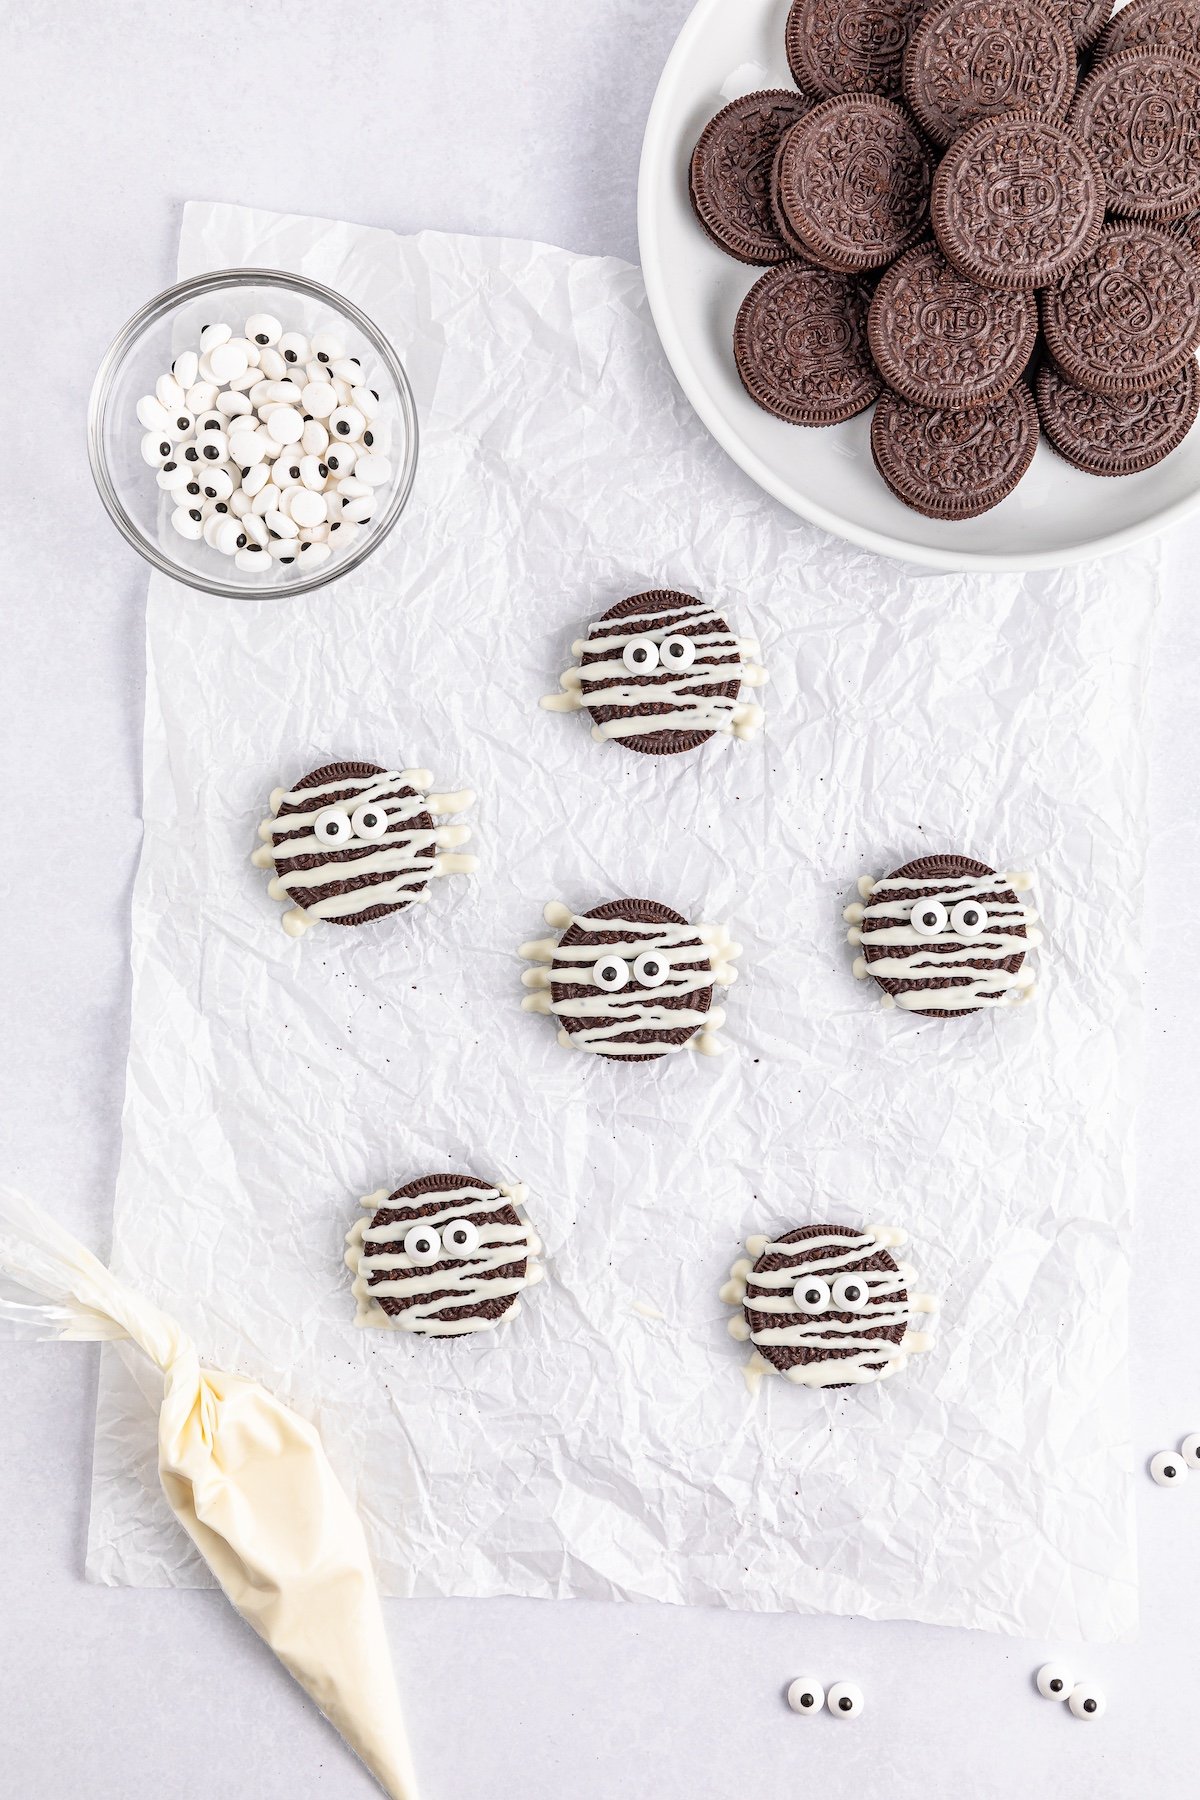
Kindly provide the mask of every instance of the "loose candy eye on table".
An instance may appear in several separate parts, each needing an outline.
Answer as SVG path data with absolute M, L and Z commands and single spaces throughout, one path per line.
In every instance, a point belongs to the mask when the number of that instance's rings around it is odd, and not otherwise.
M 316 566 L 349 547 L 376 510 L 376 490 L 391 482 L 394 467 L 385 452 L 389 434 L 378 422 L 380 394 L 365 385 L 362 366 L 332 330 L 318 330 L 311 340 L 268 313 L 250 315 L 240 336 L 226 321 L 210 321 L 200 333 L 198 348 L 181 351 L 136 407 L 142 460 L 154 470 L 157 486 L 172 498 L 171 526 L 186 541 L 202 541 L 246 572 L 268 574 L 274 564 Z

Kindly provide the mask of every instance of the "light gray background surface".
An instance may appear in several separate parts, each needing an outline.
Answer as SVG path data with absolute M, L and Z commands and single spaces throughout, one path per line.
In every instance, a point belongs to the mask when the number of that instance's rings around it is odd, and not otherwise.
M 307 0 L 2 3 L 0 61 L 6 76 L 0 256 L 5 332 L 0 753 L 2 757 L 0 1170 L 103 1250 L 117 1157 L 128 1004 L 128 901 L 138 842 L 144 569 L 104 519 L 87 471 L 82 422 L 94 365 L 122 320 L 172 277 L 180 203 L 197 195 L 385 225 L 510 233 L 635 258 L 635 182 L 641 130 L 654 84 L 689 0 L 411 0 L 332 7 Z M 1090 1729 L 1035 1697 L 1029 1676 L 1052 1646 L 900 1625 L 565 1603 L 399 1602 L 387 1614 L 428 1800 L 781 1797 L 1127 1796 L 1195 1793 L 1194 1703 L 1200 1680 L 1200 1479 L 1175 1496 L 1149 1484 L 1143 1458 L 1200 1426 L 1194 1133 L 1200 981 L 1190 908 L 1199 870 L 1197 524 L 1167 543 L 1167 596 L 1147 725 L 1154 753 L 1146 948 L 1148 1084 L 1139 1124 L 1139 1207 L 1132 1343 L 1144 1630 L 1139 1645 L 1068 1654 L 1109 1692 L 1110 1712 Z M 292 1800 L 298 1795 L 364 1800 L 376 1790 L 217 1594 L 92 1589 L 81 1578 L 97 1353 L 89 1349 L 3 1348 L 0 1370 L 0 1793 L 86 1792 L 91 1800 Z M 853 1724 L 794 1719 L 780 1689 L 799 1673 L 861 1681 L 869 1711 Z

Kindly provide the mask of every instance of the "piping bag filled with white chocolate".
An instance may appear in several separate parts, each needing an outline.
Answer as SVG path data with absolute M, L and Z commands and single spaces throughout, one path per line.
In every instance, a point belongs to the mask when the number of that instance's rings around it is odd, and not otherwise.
M 417 1791 L 376 1584 L 359 1518 L 334 1473 L 314 1428 L 252 1381 L 201 1366 L 196 1346 L 167 1314 L 115 1278 L 95 1256 L 25 1198 L 0 1188 L 0 1317 L 28 1335 L 65 1341 L 132 1341 L 161 1370 L 165 1383 L 158 1428 L 160 1478 L 167 1501 L 235 1607 L 317 1704 L 393 1800 L 416 1800 Z

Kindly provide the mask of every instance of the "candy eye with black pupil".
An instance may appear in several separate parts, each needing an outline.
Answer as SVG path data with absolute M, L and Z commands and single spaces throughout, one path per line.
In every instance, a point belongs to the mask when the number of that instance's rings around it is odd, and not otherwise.
M 911 923 L 913 928 L 922 938 L 934 938 L 945 930 L 948 917 L 945 906 L 938 900 L 925 899 L 914 902 L 911 914 Z
M 659 663 L 659 648 L 655 641 L 649 638 L 635 638 L 625 645 L 622 655 L 624 665 L 631 673 L 642 674 L 652 673 Z
M 1073 1674 L 1062 1665 L 1050 1663 L 1043 1666 L 1038 1672 L 1036 1679 L 1038 1690 L 1042 1697 L 1055 1701 L 1065 1700 L 1075 1684 Z
M 862 1692 L 855 1684 L 848 1682 L 836 1683 L 829 1689 L 826 1702 L 829 1712 L 840 1718 L 850 1718 L 859 1716 L 862 1712 L 865 1704 Z
M 843 1275 L 834 1282 L 832 1290 L 832 1303 L 835 1311 L 854 1313 L 866 1310 L 871 1302 L 867 1285 L 862 1275 Z
M 813 1314 L 819 1314 L 828 1310 L 831 1303 L 831 1294 L 829 1284 L 819 1276 L 800 1277 L 793 1289 L 793 1299 L 802 1312 Z
M 404 1239 L 404 1251 L 413 1263 L 423 1266 L 427 1266 L 438 1261 L 441 1256 L 441 1242 L 437 1229 L 425 1224 L 418 1224 L 410 1228 Z
M 1152 1478 L 1158 1485 L 1166 1487 L 1181 1487 L 1188 1473 L 1188 1465 L 1180 1453 L 1161 1451 L 1152 1458 L 1149 1467 Z
M 323 810 L 317 817 L 313 826 L 313 831 L 318 840 L 327 845 L 336 846 L 349 842 L 353 829 L 349 815 L 343 809 L 334 807 Z
M 442 1229 L 441 1237 L 446 1253 L 452 1256 L 464 1258 L 473 1254 L 479 1248 L 479 1233 L 474 1223 L 466 1219 L 453 1220 Z
M 790 1709 L 802 1716 L 810 1716 L 820 1712 L 825 1703 L 825 1691 L 821 1684 L 808 1678 L 801 1677 L 791 1681 L 787 1691 L 787 1701 Z
M 1102 1715 L 1106 1705 L 1105 1697 L 1101 1691 L 1089 1683 L 1083 1683 L 1074 1687 L 1068 1697 L 1068 1704 L 1074 1717 L 1085 1720 L 1097 1718 Z
M 969 938 L 977 937 L 987 928 L 988 916 L 985 908 L 976 901 L 960 901 L 953 909 L 950 916 L 950 923 L 953 930 L 959 936 Z
M 1180 1447 L 1180 1453 L 1186 1465 L 1190 1468 L 1200 1468 L 1200 1431 L 1189 1435 L 1184 1439 Z
M 388 826 L 388 819 L 382 806 L 376 803 L 367 803 L 357 808 L 352 817 L 352 824 L 355 837 L 369 841 L 377 841 L 387 834 Z
M 644 988 L 656 988 L 664 983 L 670 972 L 670 965 L 661 953 L 647 951 L 638 956 L 633 966 L 634 979 Z
M 685 636 L 675 636 L 664 639 L 659 649 L 659 659 L 662 666 L 674 669 L 686 669 L 695 663 L 696 649 L 694 640 Z
M 593 967 L 593 981 L 605 992 L 615 992 L 625 987 L 629 980 L 629 969 L 627 963 L 620 957 L 613 955 L 607 955 L 600 958 Z

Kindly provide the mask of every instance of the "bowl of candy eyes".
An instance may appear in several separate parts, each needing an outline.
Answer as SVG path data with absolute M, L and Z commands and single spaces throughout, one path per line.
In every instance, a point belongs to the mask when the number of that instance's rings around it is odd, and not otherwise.
M 408 502 L 417 462 L 418 428 L 412 392 L 402 364 L 385 336 L 359 308 L 328 288 L 282 271 L 245 269 L 214 272 L 182 283 L 155 297 L 130 320 L 108 350 L 95 380 L 89 410 L 89 457 L 100 496 L 122 534 L 155 568 L 195 589 L 229 598 L 276 599 L 307 592 L 357 568 L 384 541 Z

